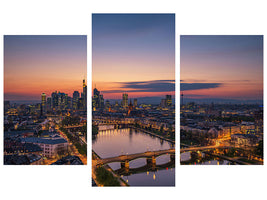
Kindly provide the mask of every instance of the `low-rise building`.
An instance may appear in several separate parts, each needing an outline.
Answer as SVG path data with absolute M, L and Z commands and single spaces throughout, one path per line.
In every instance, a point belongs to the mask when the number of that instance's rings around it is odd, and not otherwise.
M 23 138 L 20 140 L 24 143 L 30 143 L 38 145 L 42 148 L 43 151 L 42 154 L 44 157 L 54 158 L 57 154 L 63 152 L 67 152 L 68 148 L 68 141 L 63 138 L 57 135 L 56 136 L 47 138 L 41 138 L 33 137 Z
M 254 146 L 258 143 L 259 139 L 258 137 L 252 134 L 233 134 L 232 136 L 231 134 L 231 139 L 232 143 L 236 144 L 234 145 L 245 146 Z

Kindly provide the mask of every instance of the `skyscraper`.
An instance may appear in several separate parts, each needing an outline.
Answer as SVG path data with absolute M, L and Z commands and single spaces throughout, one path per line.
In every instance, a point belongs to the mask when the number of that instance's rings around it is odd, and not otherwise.
M 94 87 L 93 93 L 93 97 L 92 102 L 93 110 L 97 109 L 98 107 L 99 109 L 100 103 L 99 101 L 100 97 L 100 92 L 95 88 Z
M 85 82 L 85 79 L 83 79 L 83 110 L 86 110 L 87 108 L 87 86 Z
M 73 99 L 72 103 L 73 105 L 73 109 L 76 110 L 78 109 L 78 104 L 80 96 L 79 92 L 78 91 L 74 91 L 73 95 Z
M 100 102 L 99 106 L 100 104 L 100 108 L 104 108 L 104 99 L 103 95 L 100 95 L 99 99 L 100 98 L 99 102 Z
M 64 93 L 58 92 L 57 96 L 58 94 L 58 109 L 63 110 L 65 110 L 67 106 L 67 95 Z
M 172 99 L 171 95 L 166 95 L 166 105 L 167 107 L 171 107 L 172 105 Z
M 123 93 L 122 100 L 122 104 L 123 108 L 127 108 L 128 106 L 128 94 L 127 93 Z
M 51 111 L 52 107 L 52 99 L 53 98 L 49 97 L 47 99 L 47 111 Z
M 46 94 L 44 93 L 42 93 L 41 98 L 41 114 L 45 114 L 46 112 Z
M 58 105 L 58 94 L 56 90 L 55 92 L 54 92 L 51 94 L 52 100 L 51 104 L 52 102 L 52 109 L 57 109 Z

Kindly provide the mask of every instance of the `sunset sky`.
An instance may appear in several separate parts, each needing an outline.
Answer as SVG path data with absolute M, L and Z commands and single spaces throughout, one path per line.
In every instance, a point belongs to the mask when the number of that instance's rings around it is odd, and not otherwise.
M 181 92 L 183 92 L 185 98 L 216 98 L 225 99 L 248 100 L 263 100 L 263 36 L 181 36 L 180 45 L 181 45 L 180 54 Z
M 40 100 L 43 92 L 50 96 L 53 91 L 57 91 L 64 92 L 71 96 L 72 96 L 74 90 L 82 91 L 82 81 L 87 75 L 87 45 L 86 36 L 4 36 L 4 96 L 5 100 Z
M 103 93 L 105 99 L 118 99 L 122 98 L 122 92 L 128 92 L 129 98 L 136 97 L 145 97 L 162 96 L 168 94 L 175 95 L 175 18 L 174 14 L 93 14 L 93 23 L 92 27 L 93 31 L 92 40 L 93 47 L 92 52 L 93 55 L 92 78 L 93 87 L 95 87 Z

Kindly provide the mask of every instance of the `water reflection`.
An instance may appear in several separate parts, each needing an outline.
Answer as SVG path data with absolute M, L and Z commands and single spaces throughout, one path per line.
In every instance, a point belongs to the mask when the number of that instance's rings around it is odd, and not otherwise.
M 221 159 L 215 156 L 205 155 L 207 154 L 203 153 L 200 154 L 201 156 L 197 158 L 193 159 L 191 158 L 193 157 L 191 153 L 192 152 L 185 152 L 180 154 L 180 158 L 181 164 L 196 165 L 233 165 L 234 163 L 227 160 Z
M 123 129 L 118 129 L 103 131 L 100 130 L 93 143 L 93 149 L 101 158 L 105 158 L 118 156 L 124 154 L 124 155 L 128 154 L 141 153 L 148 151 L 152 151 L 169 149 L 172 147 L 171 143 L 144 133 L 135 129 L 127 128 Z M 156 158 L 156 163 L 152 163 L 148 162 L 147 158 L 140 158 L 133 160 L 129 161 L 129 168 L 123 168 L 120 162 L 112 163 L 107 164 L 131 186 L 175 186 L 175 161 L 169 157 L 171 155 L 162 155 L 157 157 Z
M 171 143 L 163 140 L 162 145 L 159 138 L 137 131 L 135 135 L 130 134 L 130 128 L 124 129 L 118 129 L 102 131 L 99 131 L 92 145 L 93 149 L 101 158 L 105 158 L 118 156 L 124 154 L 142 153 L 148 151 L 165 150 L 171 148 Z
M 172 164 L 168 167 L 157 167 L 153 169 L 152 169 L 148 166 L 145 158 L 142 158 L 130 161 L 130 165 L 128 170 L 127 173 L 121 168 L 121 164 L 119 162 L 115 163 L 110 163 L 109 165 L 117 174 L 121 176 L 121 178 L 125 180 L 129 185 L 134 186 L 174 186 L 175 182 L 175 171 L 174 164 Z M 170 159 L 171 160 L 169 155 L 165 155 L 163 156 L 159 156 L 156 160 L 156 165 L 159 166 L 170 163 Z

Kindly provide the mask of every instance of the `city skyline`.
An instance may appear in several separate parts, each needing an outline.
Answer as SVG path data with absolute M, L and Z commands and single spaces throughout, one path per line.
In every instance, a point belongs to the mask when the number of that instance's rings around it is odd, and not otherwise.
M 104 98 L 109 99 L 120 99 L 122 93 L 127 92 L 132 98 L 143 97 L 164 96 L 167 94 L 175 95 L 175 70 L 174 66 L 175 56 L 175 33 L 174 14 L 93 14 L 92 24 L 93 28 L 92 41 L 93 58 L 92 62 L 93 66 L 92 73 L 92 89 L 96 86 L 99 90 L 103 92 Z
M 181 36 L 181 64 L 180 62 L 181 91 L 186 99 L 214 99 L 220 100 L 231 99 L 240 101 L 263 100 L 263 36 L 204 36 L 192 36 Z
M 21 36 L 4 36 L 4 99 L 11 101 L 39 101 L 42 93 L 49 94 L 56 91 L 64 92 L 70 96 L 76 91 L 82 92 L 81 81 L 83 79 L 88 75 L 86 71 L 87 49 L 86 36 L 65 36 L 55 35 L 53 36 L 23 35 Z

